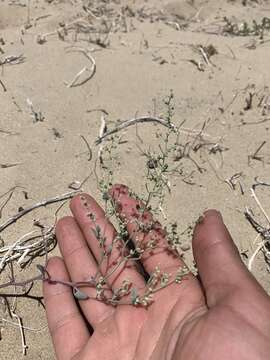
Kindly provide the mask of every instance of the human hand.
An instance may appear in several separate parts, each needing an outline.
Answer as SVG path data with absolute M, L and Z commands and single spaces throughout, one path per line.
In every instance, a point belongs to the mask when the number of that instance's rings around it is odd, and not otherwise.
M 49 327 L 56 353 L 58 359 L 129 360 L 158 360 L 196 360 L 265 360 L 270 358 L 270 298 L 244 266 L 219 213 L 210 209 L 195 227 L 193 239 L 193 250 L 201 281 L 191 274 L 187 274 L 180 284 L 173 283 L 154 294 L 154 301 L 148 308 L 125 305 L 114 306 L 91 299 L 76 303 L 70 287 L 58 283 L 53 285 L 44 281 L 44 294 Z M 93 221 L 88 212 L 95 215 L 95 220 L 106 235 L 106 245 L 116 236 L 114 229 L 95 200 L 87 194 L 76 196 L 71 202 L 72 217 L 66 217 L 60 220 L 56 227 L 57 238 L 63 259 L 55 257 L 49 260 L 47 270 L 51 277 L 68 281 L 89 281 L 89 274 L 97 274 L 97 265 L 100 261 L 101 251 L 97 240 L 91 228 Z M 134 221 L 139 202 L 130 197 L 127 187 L 115 184 L 110 193 L 117 206 L 121 217 L 127 221 L 127 227 L 132 240 L 145 238 Z M 154 251 L 152 255 L 141 259 L 144 269 L 151 274 L 158 265 L 161 270 L 174 274 L 184 264 L 179 257 L 174 257 L 167 251 Z M 115 290 L 127 277 L 139 289 L 145 286 L 144 278 L 133 265 L 119 267 L 108 280 L 111 287 Z M 166 244 L 165 234 L 159 227 L 147 235 L 148 239 L 155 235 L 161 247 Z M 145 213 L 144 222 L 153 221 L 150 213 Z M 84 289 L 90 297 L 94 289 Z M 95 332 L 91 335 L 89 329 L 89 323 Z

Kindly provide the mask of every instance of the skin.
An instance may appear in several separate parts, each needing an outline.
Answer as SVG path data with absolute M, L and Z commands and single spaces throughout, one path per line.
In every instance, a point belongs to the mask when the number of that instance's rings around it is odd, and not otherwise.
M 59 284 L 50 284 L 44 281 L 44 293 L 48 322 L 57 358 L 61 359 L 148 360 L 217 360 L 267 360 L 270 355 L 270 298 L 249 272 L 243 263 L 219 212 L 209 209 L 195 227 L 192 245 L 195 259 L 199 273 L 199 279 L 189 273 L 180 284 L 173 284 L 156 293 L 153 304 L 147 309 L 130 305 L 120 305 L 115 307 L 90 299 L 76 303 L 69 287 Z M 96 273 L 100 249 L 91 229 L 93 225 L 89 213 L 95 214 L 96 221 L 104 232 L 108 243 L 112 240 L 116 233 L 113 227 L 105 217 L 103 211 L 90 195 L 84 194 L 73 198 L 70 205 L 72 216 L 63 218 L 57 223 L 56 232 L 62 258 L 54 257 L 49 260 L 47 269 L 53 278 L 69 281 L 89 280 L 89 275 Z M 117 207 L 121 217 L 127 221 L 130 237 L 135 241 L 143 235 L 133 222 L 139 202 L 130 197 L 127 187 L 123 185 L 114 185 L 110 193 Z M 173 274 L 183 264 L 181 260 L 164 251 L 156 251 L 149 257 L 143 257 L 142 263 L 146 272 L 151 273 L 157 265 L 163 270 Z M 110 287 L 117 288 L 125 278 L 130 279 L 137 288 L 143 288 L 145 280 L 135 267 L 131 265 L 119 269 L 110 278 Z M 157 223 L 157 227 L 148 237 L 155 236 L 161 245 L 166 244 L 165 233 Z M 144 221 L 152 221 L 152 215 L 147 212 Z M 84 288 L 83 291 L 93 295 L 93 290 Z M 93 329 L 93 335 L 89 330 L 89 323 Z M 111 253 L 114 259 L 117 254 Z

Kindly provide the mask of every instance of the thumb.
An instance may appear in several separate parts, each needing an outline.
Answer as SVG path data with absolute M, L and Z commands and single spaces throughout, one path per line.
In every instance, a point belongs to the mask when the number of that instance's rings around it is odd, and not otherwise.
M 247 294 L 258 294 L 268 297 L 257 281 L 253 277 L 244 264 L 241 259 L 238 251 L 226 227 L 223 222 L 221 214 L 214 210 L 209 210 L 204 213 L 201 221 L 198 222 L 195 228 L 193 238 L 193 248 L 194 256 L 205 293 L 208 306 L 211 307 L 219 303 L 226 301 L 237 292 L 237 295 L 244 296 Z

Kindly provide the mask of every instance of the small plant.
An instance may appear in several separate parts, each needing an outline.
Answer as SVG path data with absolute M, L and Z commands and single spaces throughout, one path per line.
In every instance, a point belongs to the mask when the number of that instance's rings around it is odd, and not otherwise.
M 224 20 L 225 24 L 223 28 L 223 32 L 224 34 L 228 34 L 236 36 L 259 36 L 261 40 L 262 38 L 263 40 L 265 32 L 270 30 L 270 18 L 266 17 L 263 18 L 259 24 L 257 21 L 253 20 L 251 24 L 250 24 L 245 21 L 241 23 L 239 23 L 233 22 L 226 17 L 224 17 Z
M 136 207 L 132 216 L 135 228 L 143 235 L 142 239 L 132 242 L 128 234 L 129 223 L 119 215 L 117 206 L 110 197 L 110 189 L 114 181 L 114 170 L 122 164 L 119 153 L 120 135 L 115 131 L 107 131 L 105 139 L 97 142 L 102 148 L 102 152 L 99 156 L 99 167 L 94 167 L 98 186 L 104 205 L 106 219 L 112 221 L 117 231 L 117 235 L 109 245 L 103 231 L 96 222 L 94 215 L 89 211 L 89 217 L 92 223 L 91 229 L 99 245 L 101 255 L 98 264 L 99 271 L 87 282 L 79 282 L 75 284 L 70 282 L 65 282 L 65 285 L 72 287 L 74 296 L 80 300 L 86 300 L 90 297 L 83 290 L 88 287 L 95 288 L 94 299 L 113 305 L 126 304 L 147 307 L 154 301 L 154 294 L 172 283 L 179 283 L 189 272 L 188 267 L 180 267 L 176 273 L 168 274 L 157 267 L 149 276 L 144 289 L 135 288 L 129 279 L 124 279 L 121 285 L 111 293 L 109 284 L 115 275 L 122 271 L 128 266 L 133 266 L 142 259 L 152 255 L 157 251 L 163 251 L 174 256 L 181 256 L 179 252 L 181 243 L 176 223 L 170 224 L 163 230 L 158 222 L 154 221 L 149 211 L 157 216 L 161 213 L 166 218 L 164 211 L 162 207 L 167 194 L 171 191 L 169 178 L 172 173 L 182 174 L 175 164 L 174 155 L 179 139 L 179 135 L 172 122 L 174 114 L 174 96 L 172 90 L 168 97 L 164 98 L 165 111 L 162 117 L 168 128 L 166 132 L 156 131 L 156 138 L 158 142 L 157 150 L 141 150 L 142 155 L 146 157 L 145 168 L 145 176 L 141 178 L 145 183 L 146 195 L 141 198 L 129 190 L 129 195 L 136 200 Z M 63 282 L 59 279 L 55 279 L 43 269 L 43 275 L 47 282 Z M 166 238 L 166 244 L 160 237 L 161 232 Z M 121 124 L 114 129 L 123 129 Z M 108 132 L 112 135 L 107 136 Z
M 157 266 L 149 276 L 144 288 L 136 288 L 128 278 L 123 280 L 119 287 L 111 291 L 110 282 L 124 270 L 128 267 L 137 267 L 134 265 L 143 258 L 147 258 L 157 251 L 162 251 L 176 255 L 175 242 L 171 236 L 168 236 L 168 244 L 164 243 L 163 238 L 159 236 L 161 230 L 161 226 L 151 218 L 151 216 L 142 204 L 140 200 L 136 200 L 137 204 L 133 217 L 136 221 L 137 231 L 145 235 L 139 241 L 135 239 L 134 245 L 132 244 L 128 234 L 127 228 L 129 224 L 127 220 L 122 219 L 116 209 L 117 205 L 112 201 L 110 197 L 105 198 L 107 212 L 107 217 L 112 218 L 113 215 L 117 223 L 118 233 L 109 244 L 105 234 L 105 230 L 98 225 L 94 214 L 91 213 L 84 196 L 81 196 L 82 205 L 85 205 L 91 223 L 90 227 L 99 246 L 100 250 L 99 260 L 97 265 L 98 271 L 90 276 L 88 281 L 70 282 L 55 278 L 43 266 L 39 265 L 38 268 L 41 274 L 34 279 L 37 280 L 43 280 L 53 284 L 59 283 L 71 287 L 75 298 L 82 301 L 83 300 L 94 299 L 101 302 L 112 305 L 130 304 L 136 306 L 148 307 L 154 300 L 154 294 L 173 283 L 179 284 L 182 280 L 190 271 L 186 266 L 180 266 L 175 273 L 169 273 L 163 271 Z M 96 293 L 90 296 L 84 290 L 88 288 L 94 288 Z
M 106 237 L 105 229 L 100 226 L 95 216 L 88 207 L 86 199 L 81 194 L 81 201 L 86 210 L 89 221 L 89 229 L 98 245 L 99 253 L 97 264 L 97 272 L 89 275 L 89 279 L 82 281 L 64 281 L 49 273 L 46 268 L 48 252 L 56 246 L 54 225 L 48 229 L 36 220 L 35 224 L 42 233 L 37 236 L 28 234 L 9 246 L 3 245 L 0 249 L 0 271 L 10 271 L 10 279 L 0 284 L 2 290 L 1 297 L 12 314 L 10 294 L 5 290 L 16 286 L 16 292 L 11 296 L 30 298 L 42 303 L 42 297 L 32 295 L 31 291 L 34 284 L 39 281 L 46 281 L 52 284 L 62 284 L 71 288 L 75 298 L 80 301 L 91 299 L 115 306 L 123 304 L 129 304 L 134 306 L 149 307 L 155 300 L 155 294 L 165 288 L 173 284 L 179 284 L 191 271 L 185 266 L 180 266 L 171 273 L 163 270 L 158 266 L 150 274 L 146 274 L 140 265 L 141 261 L 150 257 L 157 253 L 164 253 L 175 258 L 181 258 L 188 248 L 183 246 L 177 223 L 168 223 L 163 229 L 160 223 L 154 219 L 152 213 L 158 218 L 161 214 L 166 221 L 167 217 L 163 208 L 167 195 L 171 193 L 171 176 L 178 176 L 184 181 L 190 184 L 187 180 L 188 175 L 184 170 L 182 160 L 189 159 L 196 171 L 203 172 L 202 168 L 197 164 L 192 155 L 198 151 L 198 146 L 203 140 L 203 129 L 199 131 L 186 129 L 182 129 L 182 123 L 177 128 L 173 121 L 175 114 L 174 96 L 173 91 L 163 100 L 164 112 L 159 118 L 148 116 L 129 120 L 118 123 L 113 129 L 108 131 L 104 116 L 108 115 L 104 110 L 98 138 L 95 143 L 98 147 L 97 155 L 92 150 L 85 137 L 81 136 L 87 147 L 89 162 L 96 155 L 94 170 L 99 194 L 102 200 L 106 219 L 114 225 L 117 234 L 112 240 Z M 121 131 L 132 125 L 146 122 L 155 123 L 163 126 L 155 132 L 155 146 L 139 150 L 145 159 L 145 165 L 141 175 L 141 181 L 145 187 L 145 191 L 142 197 L 138 197 L 133 191 L 128 190 L 128 194 L 135 204 L 131 220 L 126 220 L 121 214 L 121 209 L 119 203 L 113 201 L 110 190 L 115 180 L 115 174 L 122 165 L 119 146 L 123 143 Z M 79 193 L 82 183 L 73 182 L 70 187 L 76 190 L 36 204 L 28 208 L 21 208 L 18 213 L 0 225 L 0 233 L 9 226 L 31 211 L 44 206 L 60 201 L 64 201 Z M 110 286 L 114 278 L 130 266 L 140 270 L 145 278 L 145 286 L 141 288 L 136 287 L 129 278 L 124 278 L 115 290 Z M 33 277 L 22 280 L 18 279 L 17 270 L 17 262 L 20 268 L 28 266 L 37 256 L 45 256 L 44 265 L 37 264 L 38 271 Z M 0 214 L 10 199 L 15 188 L 2 195 L 4 205 L 0 204 Z M 182 131 L 193 139 L 182 144 L 180 136 Z M 135 237 L 131 239 L 128 229 L 131 224 L 135 227 Z M 22 324 L 20 324 L 23 345 L 25 346 Z M 186 238 L 186 229 L 182 233 Z M 94 291 L 89 295 L 90 288 Z

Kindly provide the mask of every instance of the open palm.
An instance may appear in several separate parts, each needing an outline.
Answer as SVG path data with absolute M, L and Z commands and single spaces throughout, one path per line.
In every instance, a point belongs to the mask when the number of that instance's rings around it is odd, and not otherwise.
M 125 305 L 112 306 L 92 299 L 79 301 L 78 307 L 70 288 L 64 285 L 44 282 L 44 293 L 49 326 L 58 359 L 128 360 L 183 359 L 188 360 L 235 359 L 268 359 L 270 352 L 270 299 L 243 264 L 219 213 L 213 210 L 206 212 L 201 222 L 196 226 L 193 241 L 193 249 L 200 276 L 200 281 L 191 274 L 185 276 L 180 284 L 174 283 L 164 288 L 155 294 L 154 301 L 148 308 Z M 51 258 L 46 269 L 52 277 L 66 281 L 88 281 L 91 274 L 96 274 L 101 254 L 99 244 L 92 229 L 94 213 L 95 222 L 105 234 L 108 245 L 116 237 L 116 231 L 95 200 L 87 194 L 76 196 L 71 202 L 72 217 L 65 217 L 58 222 L 56 232 L 63 259 Z M 115 185 L 111 191 L 111 195 L 116 204 L 121 217 L 126 220 L 130 238 L 134 241 L 154 239 L 160 244 L 166 244 L 166 235 L 157 222 L 147 235 L 141 233 L 134 219 L 138 210 L 138 201 L 130 196 L 127 188 L 122 185 Z M 141 259 L 145 271 L 150 274 L 158 267 L 163 271 L 174 275 L 183 264 L 180 258 L 171 256 L 167 251 L 158 252 L 154 251 L 152 255 Z M 125 264 L 112 274 L 108 280 L 111 288 L 116 290 L 128 277 L 139 290 L 145 286 L 145 279 L 135 266 Z M 150 213 L 144 213 L 144 222 L 154 222 Z M 94 294 L 94 289 L 83 290 L 90 296 Z

